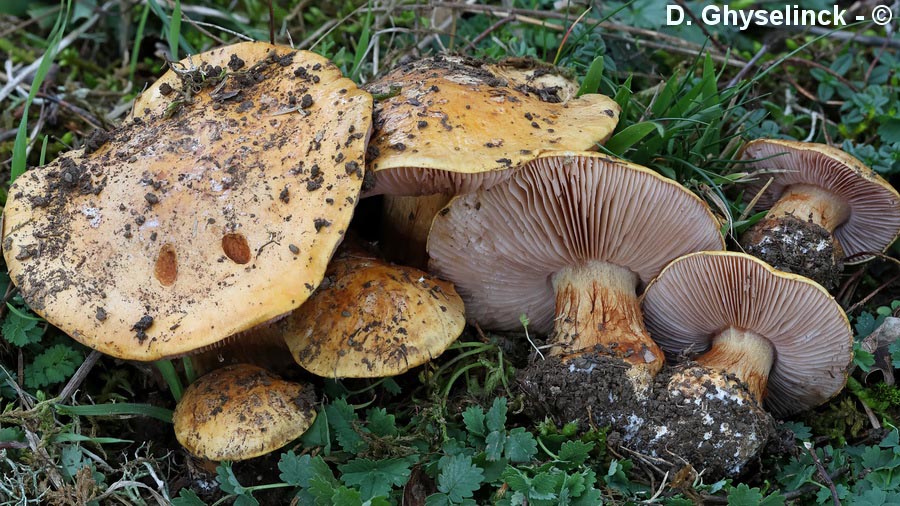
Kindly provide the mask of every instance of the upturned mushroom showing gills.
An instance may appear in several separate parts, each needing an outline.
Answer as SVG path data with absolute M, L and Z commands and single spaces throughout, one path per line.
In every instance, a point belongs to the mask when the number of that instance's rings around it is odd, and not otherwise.
M 762 403 L 777 416 L 785 416 L 819 405 L 843 389 L 852 356 L 852 333 L 845 313 L 824 288 L 804 277 L 779 271 L 752 256 L 731 252 L 701 252 L 680 258 L 665 268 L 647 288 L 642 301 L 645 323 L 650 334 L 663 350 L 672 355 L 691 353 L 697 364 L 706 368 L 723 370 L 741 379 L 756 402 Z
M 576 98 L 578 85 L 555 67 L 528 59 L 506 60 L 494 64 L 459 56 L 436 56 L 422 59 L 400 67 L 366 85 L 377 98 L 374 109 L 374 128 L 368 162 L 376 183 L 365 195 L 385 194 L 385 208 L 382 219 L 384 253 L 392 260 L 421 267 L 427 263 L 424 252 L 427 233 L 434 215 L 454 195 L 489 187 L 508 177 L 517 166 L 549 151 L 590 150 L 610 136 L 618 121 L 619 106 L 607 96 L 589 93 Z
M 319 376 L 335 378 L 374 378 L 397 375 L 437 357 L 462 334 L 465 323 L 463 303 L 451 284 L 414 268 L 387 264 L 374 259 L 346 256 L 332 261 L 322 285 L 306 303 L 277 324 L 289 346 L 296 362 L 309 371 Z
M 32 309 L 77 340 L 104 353 L 125 359 L 150 360 L 186 353 L 282 315 L 301 305 L 316 288 L 353 212 L 362 183 L 365 146 L 371 123 L 371 96 L 346 79 L 334 65 L 317 54 L 261 43 L 241 43 L 193 56 L 168 73 L 138 103 L 142 110 L 123 126 L 111 132 L 103 145 L 62 155 L 53 163 L 27 172 L 12 184 L 4 213 L 3 246 L 11 276 Z
M 249 459 L 275 451 L 303 434 L 316 419 L 315 397 L 312 387 L 285 381 L 261 368 L 245 364 L 238 364 L 219 369 L 203 376 L 188 387 L 177 405 L 173 417 L 174 429 L 178 442 L 195 456 L 215 461 Z
M 827 145 L 783 140 L 759 139 L 746 144 L 739 159 L 749 161 L 749 169 L 757 169 L 761 172 L 756 182 L 745 189 L 744 197 L 748 201 L 756 196 L 771 177 L 771 183 L 756 204 L 757 209 L 769 209 L 767 216 L 742 235 L 741 243 L 747 253 L 757 256 L 778 269 L 807 276 L 829 289 L 836 286 L 842 269 L 842 259 L 850 256 L 849 263 L 856 263 L 867 259 L 866 252 L 882 252 L 894 241 L 900 231 L 900 195 L 891 185 L 857 159 L 840 150 Z
M 506 183 L 454 199 L 435 219 L 427 242 L 433 273 L 454 283 L 466 304 L 468 318 L 487 329 L 508 330 L 521 329 L 520 315 L 526 314 L 532 330 L 550 334 L 551 353 L 567 361 L 587 352 L 616 357 L 631 365 L 628 374 L 641 390 L 664 363 L 664 355 L 645 332 L 636 291 L 658 273 L 667 262 L 688 252 L 725 247 L 717 221 L 706 204 L 685 188 L 643 167 L 592 152 L 575 152 L 541 156 L 517 171 Z
M 731 474 L 736 472 L 765 445 L 771 430 L 768 416 L 762 409 L 763 403 L 775 416 L 785 416 L 814 407 L 828 400 L 843 388 L 852 358 L 852 332 L 844 312 L 823 287 L 804 277 L 778 271 L 750 255 L 728 252 L 702 252 L 688 255 L 671 262 L 647 288 L 642 299 L 645 323 L 651 336 L 669 356 L 692 356 L 692 362 L 673 374 L 668 387 L 668 399 L 681 408 L 680 414 L 667 422 L 667 433 L 704 434 L 703 438 L 644 438 L 642 443 L 652 448 L 664 448 L 689 460 Z

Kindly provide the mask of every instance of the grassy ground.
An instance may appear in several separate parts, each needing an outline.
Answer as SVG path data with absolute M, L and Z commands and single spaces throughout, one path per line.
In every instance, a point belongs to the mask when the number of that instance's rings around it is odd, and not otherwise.
M 0 499 L 14 504 L 224 504 L 284 504 L 296 496 L 302 504 L 457 504 L 495 502 L 502 504 L 583 504 L 635 502 L 761 504 L 844 502 L 856 504 L 900 504 L 900 443 L 894 424 L 900 410 L 900 390 L 893 386 L 893 364 L 900 364 L 900 345 L 876 356 L 860 351 L 847 389 L 823 407 L 782 423 L 779 440 L 738 479 L 712 482 L 688 468 L 661 474 L 651 459 L 607 448 L 604 428 L 536 425 L 522 417 L 522 401 L 513 385 L 515 369 L 528 361 L 524 336 L 483 334 L 473 328 L 440 359 L 402 377 L 380 381 L 329 382 L 306 377 L 325 395 L 316 426 L 296 444 L 266 458 L 214 468 L 191 459 L 176 445 L 170 424 L 171 410 L 187 372 L 181 363 L 134 364 L 94 355 L 31 313 L 0 266 L 2 338 L 0 342 Z M 566 67 L 586 87 L 613 96 L 624 105 L 621 124 L 606 149 L 676 179 L 703 197 L 730 221 L 726 231 L 731 238 L 759 218 L 744 211 L 736 184 L 747 176 L 730 159 L 745 139 L 770 136 L 831 143 L 843 147 L 896 184 L 900 170 L 899 39 L 868 21 L 837 32 L 758 28 L 744 33 L 724 28 L 664 27 L 664 3 L 651 1 L 605 2 L 588 10 L 578 2 L 511 0 L 494 7 L 483 2 L 343 1 L 334 2 L 278 1 L 272 6 L 261 0 L 134 1 L 130 0 L 33 1 L 9 0 L 0 4 L 0 111 L 0 203 L 4 202 L 9 179 L 80 144 L 94 128 L 112 128 L 125 116 L 135 95 L 164 71 L 165 61 L 241 39 L 273 40 L 328 56 L 360 84 L 404 59 L 445 50 L 488 58 L 530 56 Z M 900 308 L 896 248 L 888 256 L 848 270 L 835 296 L 849 314 L 859 341 Z M 866 13 L 866 3 L 857 3 L 847 18 Z M 704 2 L 682 2 L 697 13 Z

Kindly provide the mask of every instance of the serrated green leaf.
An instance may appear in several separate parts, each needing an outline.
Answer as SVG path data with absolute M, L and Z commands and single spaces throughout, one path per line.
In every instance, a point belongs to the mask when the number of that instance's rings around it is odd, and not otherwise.
M 35 358 L 33 362 L 25 367 L 25 383 L 30 388 L 40 388 L 65 381 L 69 379 L 83 359 L 82 354 L 65 344 L 58 344 L 47 349 Z
M 245 494 L 237 496 L 233 502 L 233 506 L 259 506 L 259 502 L 252 496 L 250 492 L 245 493 Z
M 862 312 L 856 319 L 854 326 L 857 335 L 857 339 L 863 339 L 872 333 L 880 324 L 884 318 L 882 317 L 877 318 L 868 312 Z
M 363 500 L 359 491 L 342 486 L 335 490 L 331 498 L 331 503 L 335 505 L 348 506 L 363 506 Z
M 401 393 L 401 388 L 399 384 L 392 378 L 387 378 L 382 381 L 381 385 L 383 389 L 392 394 L 397 395 Z
M 561 473 L 555 474 L 551 474 L 547 472 L 542 472 L 537 474 L 531 479 L 530 488 L 527 495 L 530 500 L 550 500 L 558 498 L 556 491 L 560 484 L 560 478 L 564 475 Z
M 315 500 L 315 504 L 322 506 L 330 506 L 332 497 L 336 492 L 339 487 L 335 484 L 328 481 L 319 476 L 314 476 L 309 481 L 309 487 L 304 491 L 307 493 Z
M 892 360 L 892 366 L 895 368 L 900 368 L 900 339 L 890 344 L 888 349 Z
M 429 495 L 426 499 L 425 504 L 427 506 L 453 506 L 454 503 L 452 502 L 447 494 L 439 493 Z
M 533 435 L 523 428 L 520 427 L 510 430 L 506 440 L 505 449 L 505 456 L 512 462 L 522 463 L 530 461 L 533 456 L 537 454 L 537 443 Z
M 558 453 L 559 460 L 569 462 L 575 465 L 579 465 L 585 462 L 589 456 L 595 445 L 593 442 L 586 443 L 579 440 L 572 440 L 563 442 Z
M 179 492 L 179 496 L 171 500 L 171 506 L 207 506 L 207 504 L 202 500 L 191 490 L 183 487 Z
M 22 347 L 39 342 L 43 333 L 43 329 L 38 326 L 39 321 L 34 319 L 25 318 L 14 312 L 9 312 L 0 329 L 5 339 L 10 343 L 18 347 Z
M 503 396 L 498 398 L 495 398 L 491 407 L 488 411 L 485 418 L 485 424 L 488 431 L 503 431 L 505 428 L 507 413 L 507 400 Z
M 390 493 L 392 486 L 401 486 L 408 481 L 410 474 L 410 469 L 418 460 L 418 456 L 408 456 L 410 457 L 397 458 L 374 461 L 366 458 L 353 460 L 339 467 L 341 474 L 341 479 L 347 486 L 358 486 L 363 500 L 367 500 L 379 496 L 386 496 Z
M 60 465 L 63 475 L 66 479 L 71 481 L 81 468 L 85 466 L 83 453 L 77 445 L 65 445 L 62 449 L 60 457 Z
M 480 488 L 483 480 L 483 473 L 481 469 L 473 464 L 471 457 L 462 455 L 447 457 L 442 457 L 439 462 L 440 473 L 437 480 L 438 490 L 443 493 L 448 495 L 452 502 L 459 503 L 466 498 L 472 497 L 474 492 Z
M 728 494 L 728 506 L 757 506 L 763 501 L 763 496 L 759 489 L 760 488 L 751 488 L 745 484 L 739 484 Z
M 572 502 L 572 506 L 594 506 L 603 504 L 601 491 L 595 488 L 589 488 L 574 501 Z M 694 504 L 690 500 L 688 504 Z
M 317 447 L 323 447 L 324 455 L 330 455 L 331 451 L 331 443 L 330 432 L 328 424 L 328 415 L 324 408 L 318 410 L 317 415 L 312 425 L 300 438 L 302 443 L 306 448 Z
M 328 422 L 337 441 L 341 448 L 351 454 L 358 454 L 368 446 L 353 426 L 358 421 L 358 417 L 353 408 L 343 398 L 335 401 L 325 407 L 325 411 L 328 417 Z
M 321 456 L 312 457 L 308 455 L 297 456 L 292 450 L 283 454 L 279 460 L 278 467 L 280 471 L 279 478 L 286 483 L 303 488 L 309 487 L 311 478 L 316 477 L 337 485 L 337 481 L 328 465 Z
M 471 434 L 479 436 L 483 438 L 486 434 L 485 425 L 485 414 L 483 409 L 479 406 L 469 406 L 463 413 L 462 418 L 467 431 Z
M 6 427 L 1 429 L 0 430 L 0 441 L 5 442 L 11 442 L 15 441 L 19 442 L 24 441 L 24 434 L 22 430 L 18 427 Z
M 502 457 L 503 452 L 506 441 L 506 436 L 503 432 L 495 430 L 488 434 L 485 440 L 485 453 L 488 461 L 496 461 Z
M 509 465 L 504 471 L 501 477 L 505 483 L 506 483 L 510 490 L 524 492 L 528 490 L 530 484 L 530 480 L 527 476 L 517 469 Z
M 240 495 L 244 493 L 244 489 L 233 472 L 231 462 L 222 462 L 216 469 L 216 480 L 219 484 L 222 491 L 228 494 Z
M 399 432 L 396 425 L 395 415 L 389 413 L 383 408 L 372 408 L 367 411 L 367 427 L 373 435 L 380 437 L 396 436 Z

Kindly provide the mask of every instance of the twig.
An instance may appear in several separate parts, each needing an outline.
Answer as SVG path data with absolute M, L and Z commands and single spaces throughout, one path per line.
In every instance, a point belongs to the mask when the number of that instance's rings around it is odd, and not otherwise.
M 274 0 L 268 0 L 269 24 L 269 36 L 270 44 L 275 45 L 275 17 L 273 4 Z
M 43 92 L 38 92 L 36 96 L 54 103 L 70 111 L 82 119 L 94 128 L 105 128 L 102 122 L 87 111 L 66 101 L 66 100 L 60 98 Z
M 747 63 L 727 84 L 725 88 L 730 88 L 736 85 L 756 64 L 763 55 L 767 52 L 769 48 L 768 44 L 763 44 L 760 49 Z
M 833 502 L 835 506 L 840 506 L 841 504 L 834 482 L 829 476 L 826 469 L 825 469 L 817 455 L 811 443 L 807 442 L 804 445 L 806 449 L 811 456 L 816 466 L 819 476 L 828 486 L 831 492 Z
M 825 72 L 834 77 L 855 92 L 859 91 L 857 87 L 850 81 L 840 74 L 826 66 L 818 62 L 795 57 L 790 57 L 785 59 L 783 63 L 787 63 L 803 65 L 817 68 Z
M 676 0 L 676 3 L 684 10 L 694 23 L 694 25 L 699 27 L 703 33 L 716 47 L 721 52 L 726 54 L 730 51 L 725 45 L 711 34 L 706 27 L 706 24 L 696 16 L 684 0 Z
M 101 355 L 100 351 L 93 350 L 79 367 L 60 393 L 58 398 L 62 400 L 68 399 L 77 389 L 97 362 Z
M 476 45 L 493 32 L 504 25 L 515 20 L 515 16 L 506 16 L 508 17 L 502 18 L 490 26 L 466 45 L 464 52 L 467 52 L 475 49 Z

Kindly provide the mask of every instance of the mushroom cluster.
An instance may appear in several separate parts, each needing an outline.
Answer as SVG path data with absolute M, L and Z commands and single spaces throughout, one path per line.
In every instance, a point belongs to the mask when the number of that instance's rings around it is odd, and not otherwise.
M 488 330 L 518 331 L 524 321 L 546 340 L 536 353 L 517 381 L 536 415 L 610 426 L 624 445 L 662 460 L 672 455 L 716 476 L 735 474 L 760 451 L 772 433 L 773 419 L 817 406 L 842 389 L 851 359 L 852 336 L 846 316 L 824 287 L 835 286 L 842 266 L 885 250 L 900 232 L 900 195 L 857 160 L 832 147 L 764 139 L 748 143 L 738 157 L 759 176 L 743 195 L 770 212 L 741 238 L 747 254 L 726 252 L 721 222 L 706 203 L 687 189 L 645 167 L 594 151 L 616 130 L 620 106 L 601 94 L 578 94 L 576 84 L 556 68 L 524 59 L 490 63 L 457 56 L 433 56 L 402 65 L 360 89 L 324 57 L 267 43 L 240 43 L 179 61 L 137 99 L 130 119 L 99 141 L 25 174 L 12 185 L 4 213 L 2 248 L 13 280 L 32 309 L 78 341 L 120 359 L 148 361 L 194 353 L 202 377 L 187 389 L 174 414 L 176 437 L 192 454 L 211 460 L 245 460 L 282 447 L 301 435 L 315 420 L 315 392 L 304 371 L 326 378 L 376 378 L 401 374 L 440 355 L 473 322 Z M 344 240 L 360 197 L 384 195 L 380 250 L 393 264 Z

